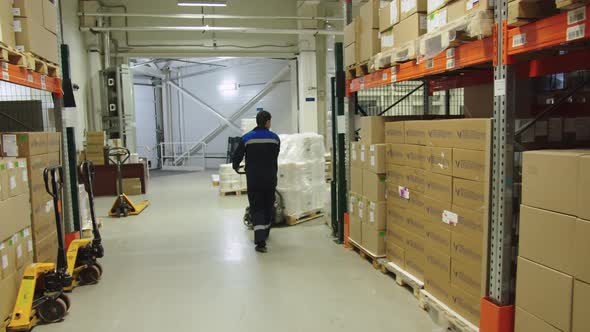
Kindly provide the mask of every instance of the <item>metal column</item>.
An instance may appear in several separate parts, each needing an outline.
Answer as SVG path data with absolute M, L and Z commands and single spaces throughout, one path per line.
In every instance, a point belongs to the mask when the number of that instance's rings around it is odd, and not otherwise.
M 497 64 L 494 69 L 494 104 L 492 180 L 490 231 L 489 242 L 489 283 L 488 294 L 491 300 L 500 305 L 505 305 L 513 303 L 513 272 L 514 263 L 512 238 L 515 221 L 513 205 L 514 145 L 514 113 L 515 75 L 510 65 L 506 64 L 503 55 L 504 44 L 503 43 L 505 30 L 502 29 L 502 24 L 507 18 L 507 0 L 496 1 L 495 20 L 498 24 L 497 39 Z

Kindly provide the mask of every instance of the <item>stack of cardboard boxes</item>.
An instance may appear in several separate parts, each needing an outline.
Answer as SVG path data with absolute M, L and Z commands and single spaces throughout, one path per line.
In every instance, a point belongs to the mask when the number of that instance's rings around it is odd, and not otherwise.
M 27 169 L 27 177 L 23 176 L 22 180 L 27 188 L 27 194 L 30 198 L 30 208 L 31 212 L 28 218 L 32 227 L 32 236 L 34 252 L 34 258 L 36 262 L 56 262 L 57 241 L 55 225 L 55 216 L 53 199 L 46 191 L 43 174 L 45 168 L 60 165 L 60 150 L 61 138 L 59 133 L 41 132 L 24 132 L 20 133 L 3 133 L 2 137 L 4 156 L 23 158 L 23 163 Z
M 379 53 L 381 45 L 379 38 L 379 11 L 381 0 L 370 0 L 360 8 L 360 17 L 354 18 L 353 22 L 345 27 L 345 35 L 344 39 L 345 53 L 345 65 L 348 67 L 369 61 L 373 55 Z
M 491 119 L 459 119 L 455 120 L 410 121 L 385 123 L 387 150 L 387 253 L 389 260 L 424 282 L 426 290 L 477 326 L 479 322 L 479 303 L 483 287 L 482 280 L 486 279 L 485 230 L 488 205 Z
M 105 148 L 106 140 L 105 132 L 101 131 L 102 132 L 87 132 L 86 153 L 86 160 L 92 161 L 96 165 L 104 165 L 105 161 L 104 148 Z
M 523 157 L 522 202 L 520 214 L 519 245 L 519 255 L 517 269 L 515 332 L 531 331 L 574 332 L 588 331 L 590 324 L 590 265 L 588 261 L 590 250 L 590 150 L 545 150 L 525 152 Z
M 390 50 L 395 46 L 395 42 L 393 30 L 394 26 L 398 24 L 400 19 L 400 0 L 394 0 L 387 4 L 380 9 L 379 14 L 379 27 L 381 42 L 381 52 L 384 52 Z
M 12 1 L 4 0 L 0 2 L 0 42 L 11 47 L 15 47 L 15 35 L 13 26 Z
M 52 0 L 14 0 L 12 11 L 14 18 L 14 28 L 16 43 L 16 48 L 22 52 L 30 52 L 53 63 L 59 63 L 57 44 L 57 13 L 56 2 Z
M 393 27 L 393 38 L 395 43 L 394 47 L 400 47 L 410 41 L 416 40 L 420 36 L 426 33 L 427 25 L 426 14 L 427 4 L 427 0 L 400 0 L 400 22 Z

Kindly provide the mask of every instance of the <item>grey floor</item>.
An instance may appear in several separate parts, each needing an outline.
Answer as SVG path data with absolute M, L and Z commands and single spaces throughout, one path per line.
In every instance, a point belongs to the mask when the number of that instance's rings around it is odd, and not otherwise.
M 258 255 L 253 249 L 251 232 L 246 230 L 241 220 L 247 201 L 245 197 L 221 197 L 211 185 L 209 174 L 186 174 L 153 176 L 148 197 L 152 204 L 141 216 L 118 220 L 104 217 L 103 233 L 106 256 L 102 261 L 105 272 L 100 284 L 76 289 L 71 295 L 72 309 L 64 322 L 36 328 L 38 332 L 61 331 L 91 332 L 116 331 L 239 331 L 253 332 L 278 331 L 433 332 L 430 317 L 420 309 L 409 291 L 396 285 L 391 277 L 383 275 L 356 254 L 332 243 L 328 228 L 320 221 L 274 230 L 269 243 L 270 253 Z M 112 198 L 97 201 L 99 215 L 105 215 Z

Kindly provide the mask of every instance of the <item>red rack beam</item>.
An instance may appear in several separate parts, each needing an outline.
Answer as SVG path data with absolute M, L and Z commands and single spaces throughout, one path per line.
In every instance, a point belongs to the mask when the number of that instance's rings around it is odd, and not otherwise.
M 61 79 L 54 77 L 50 77 L 9 63 L 2 63 L 2 73 L 0 80 L 40 90 L 48 91 L 59 96 L 63 95 Z

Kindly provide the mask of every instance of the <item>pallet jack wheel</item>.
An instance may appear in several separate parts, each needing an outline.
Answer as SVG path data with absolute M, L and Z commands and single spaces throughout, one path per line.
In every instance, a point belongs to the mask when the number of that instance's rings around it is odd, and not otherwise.
M 101 264 L 99 262 L 95 262 L 94 265 L 96 266 L 99 271 L 99 275 L 102 276 L 103 272 L 103 268 Z
M 53 323 L 61 321 L 65 316 L 67 312 L 67 306 L 65 302 L 62 298 L 57 298 L 55 299 L 51 299 L 43 303 L 38 307 L 37 312 L 38 315 L 41 320 L 46 323 Z
M 64 293 L 63 293 L 57 298 L 60 299 L 66 304 L 66 309 L 69 313 L 69 310 L 71 306 L 71 302 L 68 296 Z
M 101 276 L 100 269 L 95 265 L 88 265 L 88 266 L 80 271 L 79 275 L 79 279 L 82 284 L 97 284 L 100 279 L 100 274 Z

